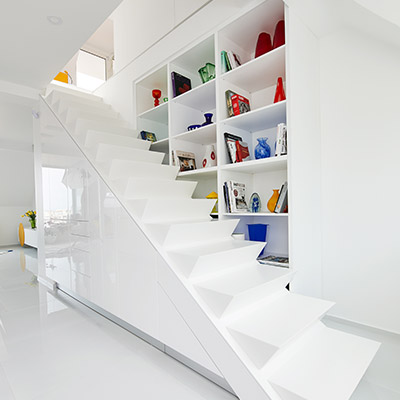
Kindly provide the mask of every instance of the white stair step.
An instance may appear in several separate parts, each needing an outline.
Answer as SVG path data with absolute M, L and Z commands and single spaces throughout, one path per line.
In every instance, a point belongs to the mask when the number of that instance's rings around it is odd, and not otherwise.
M 210 280 L 196 284 L 195 287 L 214 312 L 216 316 L 220 317 L 228 313 L 235 312 L 248 305 L 261 300 L 285 288 L 290 281 L 294 273 L 290 269 L 264 265 L 260 265 L 257 260 L 247 265 L 227 272 Z
M 125 135 L 121 135 L 104 132 L 92 130 L 88 130 L 85 136 L 84 146 L 90 149 L 96 146 L 100 143 L 110 144 L 129 147 L 145 150 L 149 150 L 150 148 L 151 142 L 135 138 L 137 137 L 130 137 Z
M 59 101 L 55 103 L 53 108 L 57 110 L 58 113 L 61 113 L 65 111 L 69 108 L 100 112 L 105 111 L 105 112 L 112 111 L 111 105 L 103 102 L 83 99 L 77 98 L 71 99 L 59 99 Z
M 302 346 L 279 368 L 267 379 L 284 400 L 348 400 L 354 391 L 379 348 L 379 343 L 357 336 L 331 329 L 320 323 L 318 329 L 312 337 Z
M 158 179 L 134 178 L 128 178 L 126 184 L 119 187 L 119 191 L 125 199 L 163 199 L 168 198 L 172 199 L 191 198 L 192 195 L 197 185 L 197 182 L 187 181 L 178 181 Z
M 139 161 L 131 161 L 116 159 L 104 165 L 103 170 L 108 177 L 112 180 L 114 180 L 132 177 L 169 179 L 174 180 L 179 172 L 179 167 L 160 164 L 137 162 Z
M 229 240 L 217 241 L 205 245 L 189 246 L 184 249 L 170 251 L 169 254 L 183 274 L 187 277 L 195 278 L 219 272 L 225 269 L 232 268 L 239 265 L 255 260 L 258 255 L 264 247 L 265 243 L 259 242 L 241 241 L 230 239 Z
M 121 120 L 116 120 L 111 123 L 106 121 L 102 121 L 83 119 L 78 119 L 75 124 L 73 134 L 78 137 L 85 134 L 88 130 L 92 130 L 109 133 L 128 136 L 137 138 L 138 134 L 138 131 L 127 127 L 125 122 Z
M 112 123 L 118 120 L 122 122 L 119 118 L 119 114 L 112 110 L 106 111 L 96 110 L 98 111 L 91 110 L 87 110 L 67 108 L 64 112 L 59 113 L 60 118 L 62 122 L 68 125 L 75 126 L 75 122 L 79 119 L 99 120 Z
M 173 249 L 185 247 L 188 245 L 193 245 L 194 242 L 201 243 L 213 242 L 213 241 L 225 239 L 229 239 L 240 220 L 231 220 L 217 221 L 209 220 L 202 222 L 194 222 L 188 223 L 184 222 L 166 223 L 168 224 L 157 223 L 147 224 L 148 227 L 157 241 L 165 248 L 170 250 Z
M 69 101 L 77 101 L 96 102 L 101 103 L 104 101 L 101 97 L 88 93 L 79 90 L 75 90 L 68 88 L 57 87 L 56 89 L 51 90 L 51 92 L 46 96 L 46 100 L 49 104 L 53 105 L 61 99 Z
M 211 219 L 210 214 L 216 200 L 206 199 L 151 199 L 149 200 L 133 200 L 127 202 L 127 207 L 132 214 L 146 223 L 156 223 L 178 221 L 205 221 Z
M 248 355 L 257 368 L 262 368 L 266 363 L 275 353 L 304 332 L 323 316 L 335 303 L 327 301 L 304 296 L 292 293 L 286 290 L 282 290 L 251 311 L 247 310 L 246 315 L 235 322 L 230 324 L 228 328 L 232 335 Z
M 75 122 L 68 125 L 68 127 L 73 135 L 77 137 L 82 135 L 86 133 L 90 129 L 116 133 L 125 134 L 122 132 L 134 132 L 134 130 L 129 128 L 127 123 L 121 119 L 105 119 L 101 118 L 93 119 L 78 118 Z
M 145 163 L 156 163 L 161 164 L 165 154 L 161 153 L 126 147 L 122 146 L 106 144 L 100 143 L 97 147 L 96 155 L 95 158 L 96 162 L 105 162 L 110 161 L 114 159 L 123 159 L 135 161 L 139 161 Z

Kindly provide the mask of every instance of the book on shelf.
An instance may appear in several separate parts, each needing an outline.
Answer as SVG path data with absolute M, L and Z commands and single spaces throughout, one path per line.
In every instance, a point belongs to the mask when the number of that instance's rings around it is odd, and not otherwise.
M 288 184 L 286 181 L 282 186 L 279 195 L 275 208 L 274 213 L 287 213 L 288 211 Z
M 175 163 L 178 163 L 181 172 L 193 170 L 197 169 L 196 168 L 195 157 L 194 153 L 177 150 L 176 149 L 173 153 L 173 159 Z
M 280 123 L 277 127 L 277 137 L 275 155 L 276 156 L 286 155 L 287 153 L 287 129 L 285 124 L 284 123 Z
M 246 161 L 250 160 L 250 154 L 249 149 L 247 143 L 237 140 L 235 141 L 236 151 L 236 162 L 239 162 Z
M 154 133 L 146 131 L 141 131 L 140 133 L 141 139 L 153 142 L 153 143 L 157 141 L 156 135 Z
M 224 136 L 226 145 L 229 157 L 231 163 L 236 163 L 237 161 L 237 152 L 236 143 L 237 141 L 242 142 L 242 137 L 226 132 L 225 131 Z
M 226 90 L 228 91 L 225 91 L 225 96 L 226 100 L 228 117 L 231 117 L 235 115 L 233 110 L 232 101 L 232 96 L 235 95 L 236 95 L 236 93 L 230 90 Z
M 250 111 L 250 103 L 248 99 L 243 96 L 236 94 L 235 94 L 231 96 L 232 107 L 233 109 L 233 113 L 235 116 L 238 115 L 243 114 Z
M 240 57 L 236 54 L 231 51 L 227 51 L 223 50 L 222 52 L 221 50 L 221 73 L 225 73 L 241 65 Z
M 173 97 L 176 97 L 190 90 L 191 88 L 191 80 L 188 78 L 178 73 L 173 71 L 174 72 L 171 72 L 172 85 L 173 93 Z
M 269 256 L 261 256 L 258 260 L 259 263 L 267 265 L 289 268 L 289 258 L 287 257 L 276 256 L 272 255 L 267 255 Z
M 245 197 L 246 191 L 245 183 L 241 183 L 233 181 L 228 181 L 224 183 L 224 196 L 226 204 L 227 212 L 231 213 L 242 212 L 248 212 L 248 208 Z

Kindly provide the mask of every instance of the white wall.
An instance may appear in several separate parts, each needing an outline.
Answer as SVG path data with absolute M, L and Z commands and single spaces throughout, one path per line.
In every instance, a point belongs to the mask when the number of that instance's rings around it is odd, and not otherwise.
M 34 209 L 34 188 L 33 157 L 32 145 L 33 141 L 32 130 L 32 119 L 31 108 L 24 99 L 19 102 L 14 96 L 7 96 L 1 95 L 0 100 L 0 210 L 0 246 L 6 246 L 12 244 L 16 244 L 18 240 L 17 233 L 18 226 L 21 221 L 24 225 L 29 226 L 27 218 L 21 218 L 21 215 L 29 209 Z
M 400 296 L 398 288 L 400 277 L 400 247 L 398 243 L 400 215 L 400 188 L 398 184 L 400 138 L 399 127 L 400 81 L 400 55 L 399 48 L 351 29 L 342 29 L 337 33 L 320 39 L 321 98 L 321 112 L 322 234 L 323 296 L 337 302 L 332 314 L 348 319 L 400 333 Z
M 124 0 L 112 15 L 111 19 L 114 21 L 114 52 L 115 56 L 114 73 L 117 73 L 131 61 L 170 31 L 183 20 L 210 0 L 165 0 L 161 1 L 157 0 Z

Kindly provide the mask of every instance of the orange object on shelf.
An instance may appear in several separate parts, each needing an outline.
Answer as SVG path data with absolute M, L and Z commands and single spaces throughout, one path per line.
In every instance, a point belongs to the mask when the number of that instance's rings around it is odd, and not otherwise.
M 54 79 L 55 80 L 65 83 L 69 84 L 68 83 L 68 73 L 69 72 L 66 71 L 58 73 Z
M 279 196 L 279 189 L 273 189 L 273 194 L 269 200 L 267 204 L 267 207 L 270 212 L 273 213 L 275 209 Z

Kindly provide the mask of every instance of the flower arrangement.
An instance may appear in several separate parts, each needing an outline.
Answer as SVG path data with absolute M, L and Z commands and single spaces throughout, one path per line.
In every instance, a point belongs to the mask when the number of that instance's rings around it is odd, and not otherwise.
M 36 229 L 36 211 L 30 210 L 20 217 L 25 217 L 25 216 L 29 218 L 29 223 L 30 221 L 31 227 L 32 229 Z

